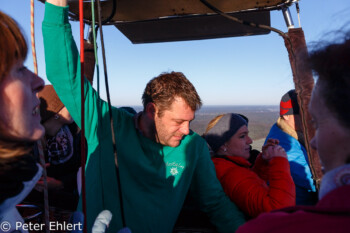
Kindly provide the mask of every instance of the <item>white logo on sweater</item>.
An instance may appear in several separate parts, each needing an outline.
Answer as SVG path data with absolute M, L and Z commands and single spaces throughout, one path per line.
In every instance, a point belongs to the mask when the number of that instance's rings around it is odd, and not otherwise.
M 176 175 L 179 173 L 177 168 L 175 167 L 171 168 L 170 171 L 171 175 L 175 176 Z

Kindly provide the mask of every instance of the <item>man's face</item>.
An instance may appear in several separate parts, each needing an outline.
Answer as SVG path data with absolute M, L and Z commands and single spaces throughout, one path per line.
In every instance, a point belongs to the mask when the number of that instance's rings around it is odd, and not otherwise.
M 283 117 L 285 121 L 286 121 L 288 125 L 296 131 L 303 132 L 303 128 L 301 116 L 298 114 L 294 115 L 284 115 Z
M 166 146 L 175 147 L 179 145 L 183 137 L 184 136 L 189 134 L 189 126 L 190 122 L 194 119 L 195 113 L 181 97 L 175 97 L 175 98 L 169 109 L 163 111 L 161 116 L 159 118 L 159 110 L 156 106 L 154 120 L 159 143 Z

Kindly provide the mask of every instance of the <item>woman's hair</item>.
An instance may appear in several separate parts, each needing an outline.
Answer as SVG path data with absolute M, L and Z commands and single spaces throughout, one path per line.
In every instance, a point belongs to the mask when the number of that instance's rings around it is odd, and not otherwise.
M 221 114 L 217 116 L 210 121 L 207 126 L 205 133 L 202 135 L 206 135 L 217 123 L 225 114 Z
M 3 80 L 3 79 L 9 72 L 13 66 L 19 59 L 24 61 L 27 55 L 27 46 L 26 41 L 19 27 L 15 21 L 10 17 L 4 13 L 0 11 L 0 84 Z
M 317 49 L 311 53 L 309 60 L 312 70 L 318 75 L 318 83 L 321 95 L 326 105 L 329 109 L 336 117 L 340 123 L 350 129 L 350 107 L 349 109 L 350 101 L 350 36 L 349 36 L 341 43 L 332 43 Z
M 210 147 L 212 151 L 216 153 L 222 145 L 226 142 L 244 125 L 248 126 L 248 119 L 244 116 L 240 114 L 232 113 L 228 113 L 226 114 L 222 114 L 217 116 L 210 121 L 205 132 L 202 136 Z
M 17 61 L 21 60 L 25 60 L 27 53 L 27 46 L 26 41 L 19 27 L 15 21 L 10 17 L 4 13 L 0 11 L 0 85 L 8 74 Z M 27 153 L 30 149 L 30 144 L 15 142 L 7 139 L 6 136 L 1 134 L 1 132 L 6 132 L 6 127 L 0 120 L 0 158 L 9 157 L 20 155 Z M 1 114 L 7 114 L 5 113 L 0 113 Z

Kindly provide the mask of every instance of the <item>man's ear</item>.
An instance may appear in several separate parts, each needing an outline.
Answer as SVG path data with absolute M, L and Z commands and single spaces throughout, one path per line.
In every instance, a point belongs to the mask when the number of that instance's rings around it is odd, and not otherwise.
M 154 103 L 148 103 L 146 106 L 146 116 L 150 119 L 154 119 L 156 112 L 156 107 Z
M 283 115 L 281 116 L 284 120 L 288 121 L 290 117 L 290 115 Z

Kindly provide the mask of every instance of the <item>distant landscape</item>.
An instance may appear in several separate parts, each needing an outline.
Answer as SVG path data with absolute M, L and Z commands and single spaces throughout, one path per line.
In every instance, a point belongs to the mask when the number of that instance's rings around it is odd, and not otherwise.
M 279 106 L 264 106 L 258 105 L 260 106 L 203 106 L 196 114 L 196 118 L 191 124 L 191 129 L 201 135 L 204 133 L 208 123 L 216 116 L 220 114 L 229 113 L 237 113 L 245 115 L 249 120 L 249 135 L 253 141 L 253 148 L 260 150 L 271 127 L 276 121 L 279 116 Z
M 245 115 L 249 120 L 249 126 L 250 136 L 253 140 L 253 148 L 260 150 L 271 127 L 276 121 L 279 116 L 279 106 L 270 105 L 264 106 L 261 105 L 257 106 L 203 106 L 196 114 L 195 120 L 193 120 L 190 126 L 191 129 L 201 135 L 203 134 L 210 120 L 216 116 L 220 114 L 233 112 L 234 113 L 239 113 Z M 133 106 L 136 111 L 141 111 L 143 107 L 137 106 Z

